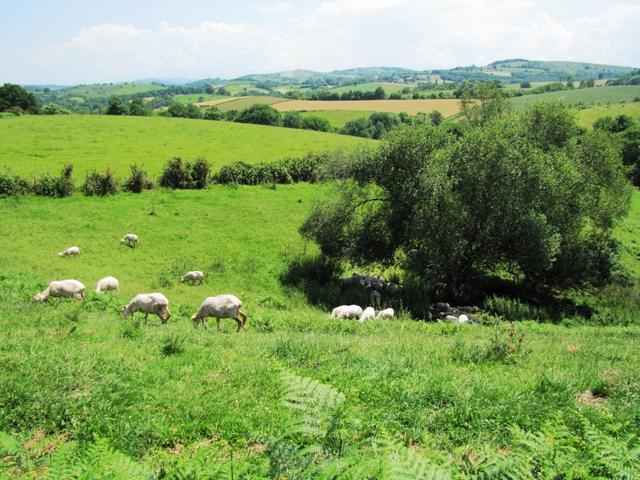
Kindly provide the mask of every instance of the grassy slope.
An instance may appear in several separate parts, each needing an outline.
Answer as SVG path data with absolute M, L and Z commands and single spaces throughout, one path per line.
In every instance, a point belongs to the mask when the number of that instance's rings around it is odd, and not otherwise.
M 547 93 L 510 98 L 510 100 L 517 110 L 524 109 L 530 105 L 539 101 L 548 100 L 560 100 L 567 103 L 572 104 L 580 102 L 586 105 L 605 105 L 609 103 L 629 102 L 640 95 L 640 86 L 626 86 L 606 87 L 606 86 Z
M 331 92 L 342 93 L 352 91 L 357 91 L 368 92 L 373 91 L 377 88 L 382 86 L 387 94 L 401 92 L 406 87 L 412 88 L 416 86 L 416 83 L 404 84 L 400 83 L 382 82 L 373 82 L 371 83 L 367 83 L 334 88 L 330 89 Z
M 315 116 L 327 119 L 334 128 L 342 128 L 347 122 L 371 115 L 372 112 L 366 111 L 342 111 L 338 110 L 336 111 L 305 111 L 301 112 L 302 117 Z
M 458 462 L 466 450 L 509 446 L 511 424 L 534 430 L 547 420 L 579 410 L 598 424 L 631 422 L 637 413 L 640 378 L 637 344 L 639 328 L 570 328 L 548 325 L 518 325 L 530 355 L 517 364 L 483 363 L 477 365 L 454 359 L 454 354 L 474 345 L 485 347 L 494 331 L 492 327 L 437 325 L 392 320 L 365 324 L 328 320 L 326 313 L 310 308 L 299 294 L 282 290 L 277 279 L 289 255 L 304 250 L 296 230 L 314 198 L 327 194 L 324 185 L 294 185 L 276 189 L 216 187 L 206 192 L 153 192 L 102 199 L 79 196 L 58 200 L 31 197 L 0 200 L 0 220 L 5 234 L 0 237 L 0 262 L 3 266 L 0 299 L 3 367 L 0 372 L 0 430 L 16 429 L 26 436 L 38 428 L 84 440 L 102 436 L 124 452 L 152 456 L 162 449 L 211 439 L 215 445 L 233 443 L 239 458 L 258 462 L 252 443 L 277 436 L 289 418 L 278 401 L 281 390 L 277 373 L 282 368 L 332 384 L 345 393 L 351 414 L 359 417 L 365 433 L 373 423 L 404 443 L 440 450 Z M 54 301 L 36 306 L 28 298 L 51 278 L 76 277 L 92 287 L 95 280 L 109 273 L 121 278 L 122 291 L 112 304 L 122 306 L 134 292 L 160 290 L 169 297 L 174 317 L 165 328 L 153 320 L 137 329 L 114 313 L 90 302 Z M 231 291 L 241 297 L 250 316 L 247 331 L 236 336 L 227 320 L 225 333 L 192 329 L 188 318 L 204 296 Z M 611 384 L 606 409 L 597 410 L 575 403 L 577 393 Z M 177 285 L 176 278 L 186 268 L 202 268 L 209 274 L 203 286 Z M 184 353 L 169 357 L 159 353 L 168 332 L 184 338 Z M 141 234 L 141 246 L 134 251 L 118 245 L 118 237 L 131 229 Z M 74 242 L 84 250 L 79 258 L 59 259 L 55 251 Z M 568 345 L 577 346 L 577 353 L 568 353 Z M 153 204 L 156 216 L 147 215 Z
M 218 100 L 228 99 L 229 97 L 217 95 L 208 94 L 204 93 L 199 93 L 195 94 L 181 94 L 173 96 L 172 99 L 173 100 L 180 103 L 193 103 L 205 101 Z
M 638 278 L 640 278 L 640 190 L 635 189 L 632 199 L 629 214 L 625 221 L 618 225 L 615 231 L 615 236 L 622 244 L 622 255 L 624 263 L 635 275 Z
M 591 127 L 596 120 L 602 117 L 607 116 L 615 117 L 621 114 L 625 114 L 630 116 L 640 122 L 640 102 L 634 102 L 632 103 L 622 103 L 590 108 L 577 111 L 577 117 L 580 124 L 586 127 Z
M 156 117 L 71 116 L 41 117 L 31 116 L 4 118 L 0 121 L 0 168 L 25 176 L 37 175 L 47 171 L 57 174 L 64 164 L 74 164 L 76 177 L 81 179 L 88 170 L 110 168 L 118 175 L 128 174 L 130 164 L 144 165 L 151 174 L 158 174 L 166 161 L 173 156 L 180 156 L 187 160 L 193 160 L 199 156 L 206 156 L 217 170 L 222 164 L 237 160 L 251 162 L 268 161 L 291 155 L 300 155 L 308 152 L 347 148 L 367 142 L 357 138 L 335 134 L 224 122 Z
M 287 100 L 279 97 L 261 96 L 248 96 L 244 97 L 232 98 L 227 97 L 220 99 L 197 103 L 201 107 L 208 107 L 214 105 L 224 112 L 232 110 L 242 110 L 254 104 L 266 104 L 271 105 L 287 101 Z
M 426 113 L 436 110 L 441 111 L 447 117 L 458 113 L 460 108 L 458 100 L 448 99 L 440 99 L 430 100 L 421 99 L 419 100 L 387 100 L 321 101 L 295 100 L 275 104 L 273 107 L 281 111 L 318 111 L 322 110 L 341 111 L 355 111 L 384 112 L 397 113 L 404 112 L 414 115 L 421 112 Z
M 103 85 L 97 84 L 95 85 L 82 85 L 62 90 L 58 93 L 63 93 L 74 96 L 89 98 L 95 97 L 100 98 L 107 97 L 113 95 L 129 95 L 137 93 L 158 91 L 167 88 L 160 85 L 150 84 L 125 84 Z

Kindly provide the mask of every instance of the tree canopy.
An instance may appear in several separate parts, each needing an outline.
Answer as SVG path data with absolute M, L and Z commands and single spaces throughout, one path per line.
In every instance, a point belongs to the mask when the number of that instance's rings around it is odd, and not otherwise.
M 15 84 L 6 83 L 0 87 L 0 111 L 7 111 L 13 109 L 18 109 L 25 112 L 33 113 L 37 113 L 37 101 L 35 95 L 29 92 L 22 87 Z

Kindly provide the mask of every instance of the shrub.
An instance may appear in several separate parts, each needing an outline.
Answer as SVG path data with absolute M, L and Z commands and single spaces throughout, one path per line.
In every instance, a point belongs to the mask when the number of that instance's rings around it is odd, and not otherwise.
M 256 167 L 241 161 L 238 161 L 233 163 L 223 166 L 217 174 L 214 180 L 218 183 L 229 184 L 256 185 L 257 181 Z
M 56 178 L 46 174 L 35 180 L 32 189 L 36 195 L 45 196 L 56 197 L 60 198 L 69 196 L 74 192 L 74 187 L 72 177 L 73 169 L 73 165 L 67 165 L 61 172 L 60 176 Z
M 165 337 L 162 342 L 161 348 L 161 352 L 163 356 L 168 356 L 180 354 L 184 351 L 184 344 L 186 337 L 184 336 L 179 336 L 174 334 L 170 334 Z
M 111 170 L 107 169 L 103 174 L 96 171 L 91 172 L 86 175 L 85 181 L 82 186 L 81 189 L 86 196 L 91 196 L 95 195 L 99 196 L 114 195 L 117 191 L 117 182 Z
M 290 112 L 286 112 L 283 117 L 283 126 L 287 128 L 294 128 L 298 129 L 303 128 L 303 121 L 302 117 L 300 113 L 296 111 L 292 111 Z
M 281 124 L 281 115 L 277 110 L 269 105 L 263 104 L 255 104 L 238 113 L 234 121 L 242 123 L 246 123 L 277 126 Z
M 200 157 L 195 161 L 191 167 L 191 188 L 200 189 L 208 188 L 210 172 L 211 168 L 210 164 L 204 157 Z
M 213 106 L 206 110 L 203 115 L 203 118 L 209 120 L 222 120 L 224 119 L 224 115 L 217 107 Z
M 286 184 L 296 182 L 312 182 L 318 179 L 320 165 L 328 159 L 328 154 L 310 153 L 303 157 L 296 157 L 284 158 L 275 162 L 250 164 L 240 161 L 223 166 L 215 176 L 214 181 L 221 184 L 232 184 L 251 185 L 271 183 Z
M 52 115 L 69 114 L 69 110 L 62 106 L 57 104 L 52 103 L 45 106 L 44 106 L 42 110 L 42 114 L 48 115 Z
M 123 184 L 123 189 L 130 192 L 137 193 L 141 193 L 145 189 L 150 189 L 154 188 L 154 183 L 148 176 L 147 172 L 135 165 L 130 166 L 131 171 L 131 175 Z
M 189 189 L 191 177 L 190 166 L 188 162 L 184 162 L 180 157 L 174 157 L 166 163 L 161 176 L 159 182 L 162 187 L 177 189 Z
M 18 176 L 13 176 L 13 177 L 4 174 L 0 174 L 0 197 L 20 195 L 24 194 L 29 193 L 30 190 L 28 182 Z
M 310 116 L 302 119 L 302 128 L 305 129 L 318 131 L 329 132 L 333 130 L 330 123 L 327 119 L 316 116 Z
M 541 321 L 545 319 L 544 311 L 534 306 L 523 302 L 516 298 L 511 298 L 492 296 L 485 301 L 485 308 L 491 313 L 508 321 L 531 320 Z

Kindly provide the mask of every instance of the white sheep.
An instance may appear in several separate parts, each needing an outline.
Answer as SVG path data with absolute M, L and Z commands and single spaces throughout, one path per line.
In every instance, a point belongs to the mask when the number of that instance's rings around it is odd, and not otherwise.
M 57 254 L 61 257 L 71 256 L 75 256 L 80 254 L 80 248 L 76 246 L 72 246 L 62 251 Z
M 244 328 L 247 318 L 247 314 L 241 311 L 242 303 L 236 296 L 228 294 L 218 295 L 219 296 L 208 297 L 203 301 L 198 311 L 191 318 L 194 323 L 194 328 L 203 322 L 205 318 L 212 317 L 217 319 L 217 329 L 220 330 L 221 323 L 221 319 L 226 318 L 231 318 L 235 320 L 237 324 L 237 331 Z M 206 329 L 207 324 L 204 323 Z
M 378 312 L 376 318 L 381 319 L 391 319 L 395 317 L 395 312 L 393 308 L 388 308 Z
M 359 318 L 363 311 L 362 308 L 357 305 L 343 305 L 333 309 L 331 315 L 332 317 L 340 319 L 355 319 Z
M 136 234 L 132 233 L 128 233 L 120 240 L 120 244 L 124 244 L 130 247 L 134 248 L 138 246 L 138 237 Z
M 359 323 L 363 323 L 368 320 L 372 320 L 376 317 L 374 308 L 372 307 L 368 307 L 364 309 L 364 310 L 361 314 L 358 320 Z
M 85 285 L 78 281 L 73 279 L 69 279 L 65 280 L 55 281 L 50 282 L 48 286 L 44 291 L 37 294 L 33 298 L 34 301 L 41 302 L 50 296 L 55 297 L 72 298 L 80 300 L 84 299 L 85 295 Z
M 147 320 L 148 314 L 152 314 L 156 315 L 161 319 L 163 324 L 167 323 L 171 316 L 168 307 L 169 301 L 162 293 L 150 293 L 146 294 L 137 294 L 123 309 L 123 313 L 125 317 L 127 317 L 137 312 L 145 313 L 145 321 Z
M 190 271 L 181 277 L 181 282 L 186 282 L 197 283 L 202 284 L 204 277 L 204 273 L 201 271 Z
M 465 324 L 470 323 L 469 317 L 465 314 L 462 314 L 457 318 L 457 322 L 461 324 Z
M 96 285 L 95 291 L 99 293 L 107 291 L 119 291 L 119 282 L 115 277 L 111 276 L 107 276 L 99 280 Z

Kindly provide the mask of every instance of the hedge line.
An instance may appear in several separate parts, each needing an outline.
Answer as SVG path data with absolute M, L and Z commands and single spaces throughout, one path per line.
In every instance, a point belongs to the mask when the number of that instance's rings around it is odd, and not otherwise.
M 101 196 L 112 195 L 121 190 L 136 193 L 158 186 L 173 189 L 205 189 L 211 183 L 222 184 L 253 185 L 262 184 L 286 184 L 300 182 L 314 182 L 320 179 L 320 166 L 329 159 L 329 154 L 310 153 L 302 157 L 287 157 L 277 161 L 268 163 L 249 164 L 239 161 L 223 166 L 218 173 L 212 174 L 210 162 L 203 158 L 199 158 L 192 163 L 185 161 L 179 157 L 175 157 L 166 162 L 157 183 L 152 180 L 146 171 L 136 165 L 131 166 L 131 174 L 121 183 L 109 169 L 103 172 L 93 171 L 88 173 L 80 189 L 87 196 Z M 65 197 L 71 195 L 75 189 L 72 176 L 74 166 L 68 165 L 63 169 L 58 177 L 52 177 L 49 173 L 29 181 L 21 177 L 0 173 L 0 197 L 24 195 L 30 193 L 42 196 Z

